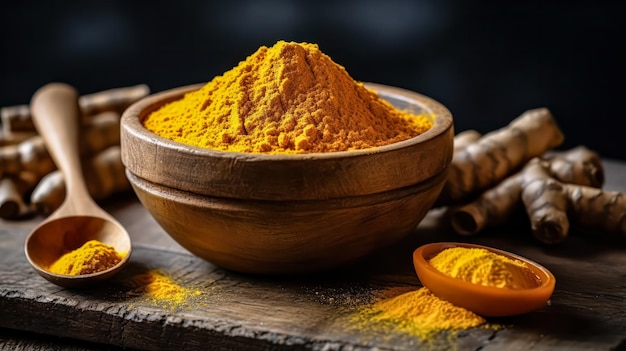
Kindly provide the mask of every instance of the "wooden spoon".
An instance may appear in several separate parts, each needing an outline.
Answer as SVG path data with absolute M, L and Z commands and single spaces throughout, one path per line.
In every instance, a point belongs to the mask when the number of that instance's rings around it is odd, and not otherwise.
M 83 177 L 78 148 L 79 117 L 78 94 L 73 87 L 60 83 L 51 83 L 39 89 L 34 95 L 31 101 L 31 110 L 35 126 L 45 142 L 48 151 L 58 167 L 62 171 L 66 185 L 66 198 L 62 205 L 28 235 L 25 244 L 25 251 L 27 258 L 38 274 L 56 285 L 67 287 L 86 287 L 110 278 L 122 268 L 131 254 L 131 241 L 128 233 L 114 218 L 97 205 L 90 195 Z M 123 254 L 123 259 L 114 267 L 97 273 L 73 276 L 56 274 L 47 271 L 48 267 L 65 253 L 78 248 L 90 240 L 97 240 L 115 248 L 118 253 Z

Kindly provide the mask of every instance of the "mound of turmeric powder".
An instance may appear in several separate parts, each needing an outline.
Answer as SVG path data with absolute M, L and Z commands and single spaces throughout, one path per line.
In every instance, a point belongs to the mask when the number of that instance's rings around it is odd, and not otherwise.
M 150 301 L 163 307 L 172 309 L 178 307 L 184 306 L 187 301 L 190 297 L 201 295 L 201 291 L 196 289 L 192 289 L 181 286 L 174 282 L 174 280 L 162 270 L 154 269 L 143 273 L 138 274 L 132 277 L 130 283 L 134 288 L 128 295 L 143 296 L 148 297 Z
M 424 341 L 433 341 L 440 332 L 447 331 L 451 337 L 456 335 L 459 331 L 477 327 L 493 329 L 498 329 L 502 327 L 494 324 L 488 324 L 484 318 L 470 311 L 452 304 L 435 296 L 430 290 L 424 287 L 417 289 L 410 287 L 391 287 L 379 291 L 372 302 L 361 306 L 350 318 L 351 325 L 362 332 L 368 332 L 391 334 L 398 332 L 414 336 Z
M 66 253 L 48 267 L 48 270 L 52 273 L 72 276 L 96 273 L 112 268 L 120 262 L 125 254 L 121 254 L 116 251 L 114 247 L 105 244 L 97 240 L 90 240 L 77 249 Z
M 170 103 L 153 112 L 143 122 L 147 129 L 161 136 L 184 144 L 224 151 L 254 153 L 305 153 L 346 151 L 381 146 L 412 138 L 428 130 L 432 125 L 432 117 L 425 115 L 415 115 L 397 109 L 374 92 L 352 78 L 343 67 L 335 63 L 314 44 L 279 41 L 270 48 L 264 46 L 232 69 L 215 78 L 200 89 L 186 94 L 182 99 Z

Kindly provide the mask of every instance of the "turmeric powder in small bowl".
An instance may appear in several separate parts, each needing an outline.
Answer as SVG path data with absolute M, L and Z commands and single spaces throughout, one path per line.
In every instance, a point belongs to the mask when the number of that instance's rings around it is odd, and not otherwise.
M 460 243 L 432 243 L 420 247 L 413 253 L 413 260 L 416 272 L 421 282 L 437 296 L 454 304 L 484 316 L 508 316 L 526 313 L 545 306 L 555 288 L 555 278 L 549 270 L 533 261 L 508 252 L 480 245 Z
M 279 42 L 271 47 L 262 47 L 232 69 L 206 83 L 172 89 L 140 100 L 125 111 L 121 121 L 121 152 L 128 177 L 141 202 L 168 234 L 191 252 L 225 268 L 252 273 L 294 273 L 320 270 L 351 262 L 399 240 L 409 234 L 423 218 L 441 191 L 452 156 L 454 134 L 452 116 L 445 106 L 421 94 L 385 85 L 358 82 L 314 44 Z

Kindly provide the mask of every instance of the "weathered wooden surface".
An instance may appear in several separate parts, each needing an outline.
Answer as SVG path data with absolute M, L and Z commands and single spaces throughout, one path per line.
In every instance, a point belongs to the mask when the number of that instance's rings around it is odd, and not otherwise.
M 523 218 L 473 239 L 452 235 L 434 210 L 409 238 L 357 265 L 323 274 L 286 278 L 257 277 L 227 272 L 189 254 L 169 238 L 132 196 L 104 204 L 126 227 L 133 237 L 134 249 L 130 264 L 108 285 L 88 290 L 68 290 L 53 285 L 37 275 L 28 264 L 23 253 L 24 236 L 39 219 L 25 222 L 2 222 L 0 228 L 0 328 L 0 348 L 101 350 L 118 347 L 152 350 L 199 349 L 267 349 L 272 350 L 291 349 L 356 350 L 367 349 L 412 350 L 422 346 L 428 349 L 491 350 L 509 349 L 566 350 L 611 350 L 626 349 L 626 242 L 595 231 L 577 231 L 560 247 L 548 248 L 538 245 L 532 238 Z M 475 242 L 514 252 L 537 261 L 551 270 L 557 278 L 557 285 L 550 306 L 523 316 L 494 320 L 508 326 L 501 330 L 473 329 L 454 336 L 442 332 L 433 343 L 426 344 L 408 335 L 378 333 L 356 328 L 349 320 L 350 312 L 378 289 L 391 286 L 420 286 L 412 267 L 411 252 L 425 242 L 449 240 Z M 181 285 L 200 289 L 202 294 L 175 308 L 164 308 L 140 297 L 128 295 L 130 276 L 151 268 L 163 269 L 177 279 Z M 626 191 L 626 164 L 607 162 L 607 189 Z M 81 340 L 76 346 L 65 338 Z

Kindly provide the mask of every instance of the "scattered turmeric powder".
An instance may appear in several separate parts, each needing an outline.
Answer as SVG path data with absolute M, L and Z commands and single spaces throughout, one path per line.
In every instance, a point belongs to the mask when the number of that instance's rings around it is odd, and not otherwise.
M 150 298 L 156 304 L 161 304 L 163 308 L 170 308 L 183 304 L 189 297 L 201 295 L 201 291 L 183 287 L 177 284 L 167 275 L 161 270 L 155 269 L 133 276 L 130 283 L 135 287 L 129 294 L 132 295 L 144 295 Z
M 97 240 L 90 240 L 77 249 L 69 252 L 60 257 L 58 260 L 51 264 L 48 270 L 52 273 L 67 275 L 79 275 L 90 274 L 100 272 L 111 268 L 118 264 L 123 259 L 123 254 L 119 253 L 111 246 L 105 244 Z
M 490 324 L 480 315 L 435 296 L 427 287 L 417 289 L 393 287 L 382 291 L 372 304 L 362 308 L 350 319 L 360 329 L 370 329 L 385 332 L 395 331 L 405 333 L 429 342 L 439 331 L 449 331 L 453 334 L 461 330 L 477 327 L 499 329 L 503 327 L 496 324 Z M 481 248 L 452 247 L 442 251 L 428 261 L 436 269 L 447 275 L 476 284 L 493 287 L 514 289 L 536 287 L 540 283 L 524 262 Z
M 334 62 L 314 44 L 279 41 L 271 49 L 263 46 L 236 67 L 215 78 L 200 89 L 186 94 L 183 98 L 165 105 L 148 116 L 143 122 L 147 129 L 161 136 L 181 143 L 223 151 L 258 153 L 306 153 L 344 151 L 381 146 L 412 138 L 431 128 L 433 118 L 425 114 L 415 115 L 399 110 L 360 83 L 354 81 L 344 68 Z
M 352 320 L 360 329 L 365 330 L 370 329 L 376 331 L 405 333 L 423 340 L 430 340 L 438 333 L 442 331 L 456 332 L 462 330 L 481 326 L 497 328 L 497 326 L 488 324 L 484 318 L 470 311 L 452 304 L 437 297 L 428 288 L 410 289 L 402 287 L 393 287 L 381 291 L 373 303 L 359 310 Z
M 540 284 L 536 277 L 532 275 L 525 263 L 481 248 L 452 247 L 444 250 L 439 253 L 429 261 L 430 265 L 446 275 L 473 283 L 485 286 L 516 289 L 537 287 Z

